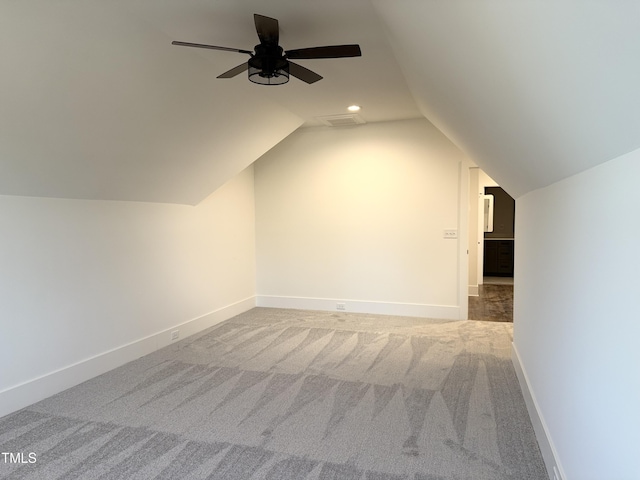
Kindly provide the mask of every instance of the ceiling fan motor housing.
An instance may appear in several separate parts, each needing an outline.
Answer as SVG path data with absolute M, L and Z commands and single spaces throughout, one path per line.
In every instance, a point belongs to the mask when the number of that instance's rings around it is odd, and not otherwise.
M 249 59 L 248 64 L 249 68 L 248 70 L 249 80 L 255 83 L 267 85 L 279 85 L 289 82 L 289 63 L 284 56 L 282 47 L 272 44 L 260 44 L 255 46 L 255 54 Z

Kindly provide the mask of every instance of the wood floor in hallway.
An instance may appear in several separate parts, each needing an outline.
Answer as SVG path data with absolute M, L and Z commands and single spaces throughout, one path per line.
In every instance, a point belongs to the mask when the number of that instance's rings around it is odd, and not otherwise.
M 469 320 L 476 320 L 502 322 L 513 322 L 513 285 L 502 285 L 487 284 L 479 286 L 479 296 L 469 296 Z

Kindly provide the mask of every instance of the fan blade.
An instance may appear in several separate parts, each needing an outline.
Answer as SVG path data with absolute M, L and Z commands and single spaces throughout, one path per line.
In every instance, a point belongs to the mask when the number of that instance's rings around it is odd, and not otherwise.
M 323 78 L 323 77 L 316 73 L 302 66 L 292 62 L 288 62 L 289 64 L 289 73 L 295 77 L 309 84 L 315 83 Z
M 279 39 L 279 27 L 278 20 L 273 18 L 268 17 L 257 14 L 254 14 L 254 19 L 256 30 L 261 43 L 266 44 L 278 45 Z
M 173 41 L 172 44 L 173 45 L 202 48 L 217 50 L 228 51 L 247 54 L 252 55 L 252 52 L 247 50 L 238 49 L 226 47 L 217 46 L 193 43 L 177 41 Z
M 241 64 L 218 76 L 217 78 L 232 78 L 245 71 L 248 70 L 248 62 L 244 62 L 246 63 Z
M 361 56 L 361 50 L 359 45 L 355 44 L 349 45 L 342 45 L 326 46 L 289 50 L 285 52 L 286 58 L 297 59 L 335 58 L 354 57 Z

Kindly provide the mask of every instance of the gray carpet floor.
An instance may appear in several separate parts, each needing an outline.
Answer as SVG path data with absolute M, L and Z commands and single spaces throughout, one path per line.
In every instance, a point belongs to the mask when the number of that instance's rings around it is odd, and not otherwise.
M 225 480 L 466 480 L 548 480 L 510 357 L 512 325 L 488 322 L 435 320 L 385 316 L 256 308 L 186 339 L 10 415 L 0 419 L 0 452 L 35 452 L 36 464 L 0 464 L 0 479 Z

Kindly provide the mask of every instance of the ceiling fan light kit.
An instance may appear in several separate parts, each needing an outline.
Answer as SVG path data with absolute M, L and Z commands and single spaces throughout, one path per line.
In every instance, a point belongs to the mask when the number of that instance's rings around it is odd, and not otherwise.
M 289 82 L 289 64 L 283 55 L 283 49 L 277 45 L 261 44 L 255 47 L 255 54 L 248 60 L 248 77 L 251 82 L 264 85 L 279 85 Z
M 251 82 L 263 85 L 281 85 L 287 83 L 289 80 L 289 66 L 285 65 L 281 68 L 274 69 L 273 71 L 265 71 L 260 68 L 252 67 L 250 63 L 248 70 L 248 77 Z
M 296 59 L 340 58 L 361 56 L 361 49 L 357 44 L 314 47 L 284 51 L 278 44 L 279 40 L 279 20 L 254 13 L 254 21 L 260 43 L 254 47 L 254 52 L 247 50 L 177 41 L 172 41 L 173 45 L 228 51 L 251 55 L 249 60 L 218 76 L 218 78 L 232 78 L 247 70 L 250 82 L 263 85 L 279 85 L 287 83 L 291 75 L 309 84 L 315 83 L 324 77 L 288 59 Z

